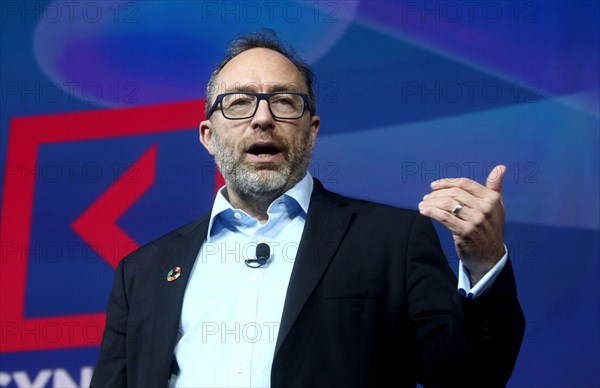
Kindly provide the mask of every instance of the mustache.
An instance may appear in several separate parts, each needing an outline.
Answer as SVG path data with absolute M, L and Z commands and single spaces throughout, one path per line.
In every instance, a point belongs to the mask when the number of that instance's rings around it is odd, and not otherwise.
M 245 139 L 240 143 L 240 147 L 242 151 L 247 152 L 257 143 L 264 143 L 268 144 L 284 153 L 289 151 L 290 147 L 289 143 L 277 134 L 270 132 L 272 133 L 261 133 L 260 135 Z

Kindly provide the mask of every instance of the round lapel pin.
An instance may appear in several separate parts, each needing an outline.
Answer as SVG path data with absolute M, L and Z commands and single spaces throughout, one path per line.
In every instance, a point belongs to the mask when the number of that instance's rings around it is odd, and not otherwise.
M 181 274 L 181 269 L 180 267 L 176 267 L 172 269 L 171 269 L 167 275 L 167 281 L 171 282 L 172 281 L 176 280 Z

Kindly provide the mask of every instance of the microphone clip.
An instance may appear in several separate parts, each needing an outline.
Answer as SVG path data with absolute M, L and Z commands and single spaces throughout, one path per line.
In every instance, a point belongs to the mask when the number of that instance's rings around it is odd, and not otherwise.
M 265 265 L 270 257 L 270 248 L 268 244 L 264 243 L 259 243 L 256 248 L 255 259 L 246 259 L 245 262 L 246 266 L 253 268 L 259 268 Z

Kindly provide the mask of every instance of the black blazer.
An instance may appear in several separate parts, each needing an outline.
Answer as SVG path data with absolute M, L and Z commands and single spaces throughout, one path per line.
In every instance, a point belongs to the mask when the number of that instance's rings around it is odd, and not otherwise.
M 524 317 L 517 299 L 515 281 L 509 261 L 493 285 L 483 296 L 471 301 L 460 296 L 456 289 L 457 281 L 444 255 L 431 220 L 413 211 L 347 198 L 327 191 L 316 179 L 309 211 L 287 292 L 272 368 L 271 383 L 272 388 L 359 387 L 414 387 L 417 380 L 425 386 L 472 386 L 485 387 L 504 386 L 512 373 L 524 332 Z M 184 226 L 140 248 L 121 261 L 117 269 L 107 311 L 107 320 L 99 358 L 90 387 L 166 387 L 172 371 L 176 369 L 174 354 L 184 293 L 190 272 L 202 243 L 206 238 L 209 218 L 209 214 Z M 170 269 L 177 266 L 182 267 L 182 276 L 168 283 L 166 277 Z

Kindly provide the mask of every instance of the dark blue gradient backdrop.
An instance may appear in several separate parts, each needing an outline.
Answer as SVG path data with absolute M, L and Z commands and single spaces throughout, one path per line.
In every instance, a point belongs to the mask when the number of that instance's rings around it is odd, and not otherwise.
M 495 163 L 505 164 L 506 241 L 516 272 L 518 289 L 527 320 L 526 335 L 509 387 L 598 387 L 600 383 L 600 283 L 599 253 L 600 7 L 598 1 L 226 1 L 103 1 L 1 1 L 1 68 L 0 151 L 2 163 L 2 194 L 6 196 L 9 174 L 35 174 L 29 246 L 21 248 L 27 261 L 23 319 L 103 313 L 112 281 L 113 268 L 71 226 L 152 145 L 156 145 L 155 181 L 115 222 L 139 246 L 209 210 L 216 184 L 213 162 L 198 141 L 196 122 L 180 131 L 40 145 L 35 171 L 23 171 L 8 160 L 9 142 L 12 119 L 50 114 L 115 110 L 204 99 L 207 79 L 234 35 L 271 26 L 306 58 L 317 74 L 316 91 L 322 124 L 310 171 L 330 189 L 349 195 L 415 209 L 433 179 L 464 176 L 483 182 Z M 5 338 L 16 335 L 10 321 L 3 320 L 0 360 L 0 387 L 40 386 L 49 387 L 85 386 L 97 357 L 97 344 L 47 347 L 49 333 L 25 332 L 41 344 L 21 351 L 5 346 Z M 436 225 L 453 269 L 459 265 L 449 232 Z M 12 252 L 13 242 L 3 238 L 3 255 Z

